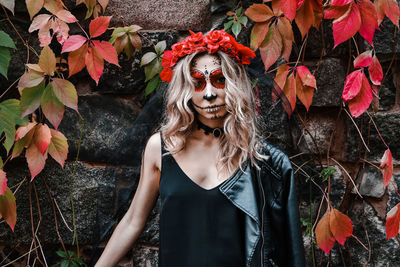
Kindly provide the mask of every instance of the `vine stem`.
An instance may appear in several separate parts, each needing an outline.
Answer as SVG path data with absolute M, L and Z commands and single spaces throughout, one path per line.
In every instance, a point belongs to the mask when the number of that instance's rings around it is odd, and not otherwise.
M 357 56 L 360 54 L 357 43 L 353 35 L 352 39 L 355 45 L 355 46 L 357 52 Z
M 391 183 L 395 191 L 400 198 L 400 195 L 393 181 L 391 181 Z
M 368 252 L 369 250 L 356 236 L 352 234 L 352 237 L 358 241 Z
M 366 163 L 367 163 L 372 166 L 380 170 L 381 170 L 380 167 L 369 161 L 363 158 L 360 158 L 360 160 Z
M 343 170 L 348 177 L 352 183 L 354 187 L 357 194 L 358 194 L 360 198 L 363 198 L 354 182 L 352 178 L 345 168 L 337 161 L 333 158 L 329 158 L 332 160 Z
M 33 251 L 38 249 L 40 247 L 38 246 L 34 248 L 24 254 L 13 260 L 4 265 L 1 266 L 4 267 L 11 265 L 15 262 L 23 258 L 27 255 Z
M 397 27 L 394 27 L 393 40 L 394 40 L 393 44 L 394 42 L 393 49 L 393 55 L 390 63 L 386 72 L 385 73 L 385 74 L 381 82 L 381 84 L 383 83 L 387 76 L 395 59 L 397 51 L 396 52 L 397 48 L 396 43 L 397 31 Z
M 0 96 L 0 100 L 15 84 L 20 80 L 20 78 L 22 77 L 20 77 L 12 83 Z
M 380 138 L 386 147 L 389 149 L 389 147 L 386 143 L 381 134 L 371 115 L 370 115 L 368 111 L 366 111 L 366 112 L 374 126 Z
M 296 68 L 297 64 L 298 65 L 300 58 L 300 57 L 303 52 L 303 51 L 308 39 L 308 31 L 304 40 L 300 49 L 298 57 L 295 64 L 294 68 Z
M 345 108 L 344 110 L 351 120 L 355 126 L 357 131 L 358 131 L 360 137 L 367 151 L 370 152 L 370 150 L 364 140 L 364 138 L 363 138 L 361 133 L 357 125 L 350 114 L 349 113 Z
M 76 23 L 86 36 L 88 40 L 90 39 L 89 35 L 87 33 L 83 28 L 77 20 Z

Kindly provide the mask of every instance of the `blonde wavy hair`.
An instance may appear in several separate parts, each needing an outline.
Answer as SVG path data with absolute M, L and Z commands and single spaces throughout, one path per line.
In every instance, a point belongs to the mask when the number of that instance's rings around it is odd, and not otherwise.
M 243 163 L 249 160 L 252 164 L 258 168 L 256 160 L 261 160 L 266 157 L 258 153 L 258 148 L 261 144 L 256 124 L 256 120 L 254 102 L 254 94 L 250 82 L 243 65 L 236 63 L 233 59 L 223 52 L 219 51 L 215 54 L 220 58 L 222 71 L 225 78 L 226 101 L 226 107 L 228 111 L 224 121 L 224 134 L 220 137 L 220 148 L 217 156 L 218 162 L 217 166 L 219 171 L 226 167 L 231 174 L 238 166 L 242 169 Z M 186 138 L 194 128 L 195 120 L 195 113 L 191 103 L 192 94 L 194 90 L 194 84 L 193 79 L 190 74 L 190 70 L 191 63 L 195 58 L 205 53 L 193 53 L 179 60 L 175 67 L 173 76 L 166 93 L 166 106 L 163 121 L 160 129 L 167 149 L 171 154 L 175 154 L 185 148 Z

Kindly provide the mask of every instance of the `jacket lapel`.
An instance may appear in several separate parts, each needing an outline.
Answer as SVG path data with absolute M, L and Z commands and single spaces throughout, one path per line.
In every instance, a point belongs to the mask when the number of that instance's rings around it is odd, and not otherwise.
M 259 214 L 256 195 L 257 197 L 256 189 L 253 183 L 250 166 L 248 163 L 244 171 L 239 170 L 231 179 L 218 188 L 233 204 L 247 215 L 245 221 L 245 240 L 246 256 L 247 262 L 246 266 L 249 266 L 257 244 L 261 235 Z

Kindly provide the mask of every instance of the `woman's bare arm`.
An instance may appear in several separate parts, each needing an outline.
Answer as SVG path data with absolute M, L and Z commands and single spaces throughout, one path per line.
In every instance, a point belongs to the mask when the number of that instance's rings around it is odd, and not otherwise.
M 159 190 L 159 184 L 161 164 L 161 149 L 160 134 L 158 133 L 151 136 L 146 146 L 142 162 L 140 179 L 136 193 L 128 210 L 114 231 L 95 267 L 106 266 L 115 266 L 118 262 L 127 252 L 139 236 L 145 225 L 148 216 L 153 208 L 158 196 Z

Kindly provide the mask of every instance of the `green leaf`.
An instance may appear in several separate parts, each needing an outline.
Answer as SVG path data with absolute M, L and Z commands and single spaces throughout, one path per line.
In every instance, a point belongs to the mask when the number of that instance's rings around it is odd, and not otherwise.
M 153 52 L 149 52 L 145 53 L 142 57 L 140 66 L 143 66 L 148 64 L 154 60 L 157 56 L 157 54 Z
M 234 20 L 234 16 L 230 16 L 226 19 L 230 20 Z
M 329 166 L 329 167 L 322 170 L 320 174 L 320 178 L 321 177 L 323 182 L 327 180 L 331 175 L 335 173 L 335 168 L 331 166 Z
M 230 21 L 229 21 L 225 23 L 224 24 L 224 30 L 227 31 L 229 30 L 232 25 L 234 21 L 232 20 Z
M 161 80 L 159 75 L 158 75 L 154 77 L 147 83 L 147 85 L 145 89 L 145 95 L 146 97 L 151 94 L 151 93 L 159 88 L 161 84 Z
M 65 110 L 64 106 L 58 99 L 55 95 L 53 89 L 52 85 L 50 82 L 46 87 L 41 98 L 41 106 L 43 113 L 45 116 L 54 127 L 56 129 L 57 129 L 63 117 Z
M 20 104 L 22 112 L 22 116 L 25 116 L 34 112 L 40 105 L 41 96 L 42 96 L 45 86 L 44 82 L 41 82 L 40 84 L 34 87 L 26 88 L 23 89 L 21 99 L 21 104 Z
M 55 252 L 57 253 L 57 255 L 63 258 L 67 258 L 67 254 L 63 251 L 59 250 Z
M 239 18 L 240 23 L 244 25 L 245 27 L 248 21 L 248 18 L 245 16 L 243 16 Z
M 12 39 L 8 34 L 3 31 L 0 31 L 0 46 L 16 49 L 15 45 Z
M 0 169 L 4 168 L 3 167 L 3 161 L 1 157 L 0 158 Z
M 76 261 L 75 263 L 75 260 L 72 260 L 71 262 L 71 266 L 74 267 L 79 267 L 79 265 Z
M 3 195 L 0 195 L 0 215 L 7 223 L 12 229 L 14 232 L 14 228 L 16 223 L 17 216 L 16 207 L 16 200 L 14 196 L 12 191 L 7 187 Z
M 67 260 L 63 260 L 61 263 L 61 267 L 68 267 L 69 265 L 69 261 Z
M 7 79 L 8 79 L 7 74 L 8 69 L 10 60 L 11 58 L 10 53 L 8 48 L 0 46 L 0 74 L 1 74 Z
M 239 16 L 241 15 L 242 11 L 242 7 L 238 8 L 236 11 L 236 15 Z
M 112 44 L 114 44 L 115 40 L 119 37 L 120 37 L 119 33 L 125 33 L 126 31 L 127 30 L 123 28 L 125 27 L 119 27 L 114 29 L 110 39 L 109 42 Z
M 235 22 L 232 27 L 232 31 L 236 38 L 237 38 L 238 34 L 240 33 L 242 27 L 240 23 L 241 22 Z
M 164 40 L 159 42 L 158 42 L 155 47 L 155 50 L 158 56 L 159 55 L 166 49 L 166 41 Z
M 254 89 L 258 82 L 259 81 L 257 77 L 256 79 L 255 79 L 251 81 L 251 85 L 252 89 Z
M 145 74 L 146 78 L 145 82 L 149 81 L 151 79 L 156 75 L 160 73 L 162 70 L 161 60 L 157 58 L 158 59 L 155 59 L 149 64 L 145 66 Z
M 20 102 L 15 99 L 9 99 L 0 103 L 0 136 L 4 131 L 5 137 L 4 146 L 8 153 L 14 143 L 15 134 L 16 132 L 15 128 L 16 124 L 21 125 L 27 125 L 27 118 L 20 119 L 21 115 Z
M 270 25 L 267 33 L 265 37 L 260 46 L 261 47 L 263 47 L 267 45 L 267 44 L 271 39 L 274 28 L 274 26 L 272 25 Z
M 68 250 L 68 253 L 70 257 L 72 257 L 76 254 L 72 251 Z

